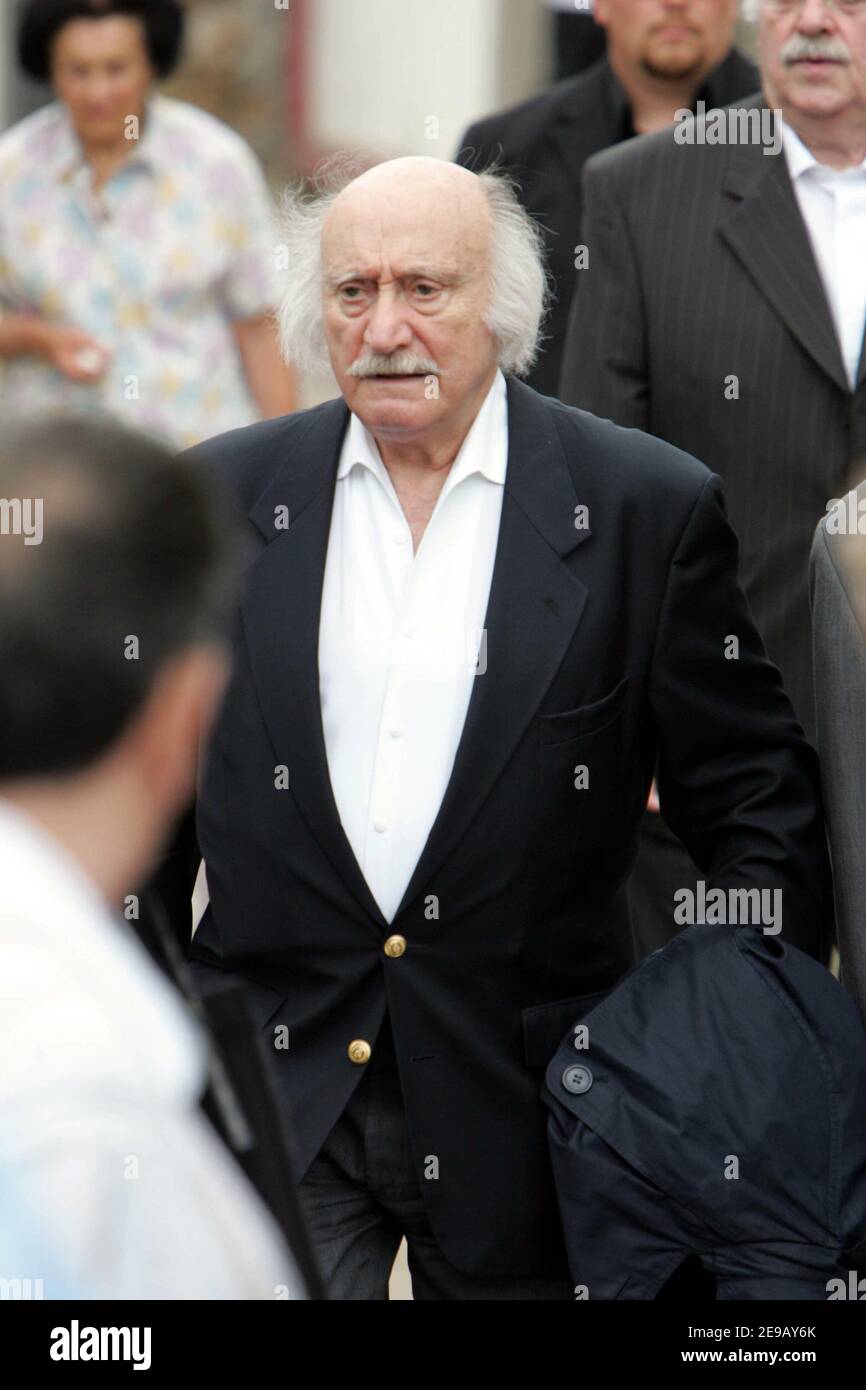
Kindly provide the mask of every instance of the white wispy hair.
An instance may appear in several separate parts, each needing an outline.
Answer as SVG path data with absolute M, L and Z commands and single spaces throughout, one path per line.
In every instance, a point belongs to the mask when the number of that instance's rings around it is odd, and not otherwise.
M 541 229 L 521 205 L 512 180 L 500 170 L 491 169 L 477 175 L 491 215 L 490 281 L 488 306 L 483 320 L 499 344 L 499 364 L 503 370 L 525 376 L 536 359 L 550 286 L 544 264 L 544 243 Z M 336 156 L 320 168 L 311 184 L 290 186 L 281 197 L 279 212 L 279 238 L 286 265 L 278 280 L 279 307 L 276 314 L 283 359 L 305 371 L 320 372 L 329 365 L 323 318 L 321 238 L 325 219 L 339 194 L 365 169 L 349 156 Z

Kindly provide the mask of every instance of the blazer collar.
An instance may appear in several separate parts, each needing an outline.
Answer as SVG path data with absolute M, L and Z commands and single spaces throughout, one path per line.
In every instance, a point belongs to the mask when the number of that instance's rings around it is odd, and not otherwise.
M 561 508 L 563 487 L 574 490 L 546 399 L 513 376 L 506 378 L 508 409 L 508 462 L 505 480 L 506 490 L 559 556 L 564 556 L 591 533 L 589 529 L 575 530 L 572 511 L 563 519 Z M 274 523 L 277 507 L 289 507 L 289 528 L 300 520 L 309 505 L 326 494 L 330 514 L 343 439 L 351 416 L 343 399 L 336 399 L 309 411 L 303 433 L 293 449 L 292 458 L 277 469 L 250 509 L 248 516 L 269 543 L 283 533 Z

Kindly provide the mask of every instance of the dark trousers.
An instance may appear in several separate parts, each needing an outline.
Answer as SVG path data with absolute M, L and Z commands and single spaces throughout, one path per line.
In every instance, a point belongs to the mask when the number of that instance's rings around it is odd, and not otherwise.
M 575 1298 L 569 1278 L 477 1278 L 456 1270 L 441 1252 L 430 1225 L 409 1144 L 397 1070 L 368 1071 L 299 1187 L 329 1298 L 337 1300 L 386 1300 L 391 1269 L 402 1238 L 406 1238 L 414 1299 L 485 1300 L 562 1300 Z

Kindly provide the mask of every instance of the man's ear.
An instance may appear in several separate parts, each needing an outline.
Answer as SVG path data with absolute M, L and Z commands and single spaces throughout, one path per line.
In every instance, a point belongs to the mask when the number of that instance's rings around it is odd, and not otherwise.
M 195 792 L 200 752 L 204 748 L 225 689 L 230 667 L 227 651 L 218 645 L 201 643 L 187 648 L 168 658 L 158 673 L 148 696 L 128 732 L 128 750 L 134 757 L 149 796 L 156 796 L 166 816 L 177 813 L 191 802 Z

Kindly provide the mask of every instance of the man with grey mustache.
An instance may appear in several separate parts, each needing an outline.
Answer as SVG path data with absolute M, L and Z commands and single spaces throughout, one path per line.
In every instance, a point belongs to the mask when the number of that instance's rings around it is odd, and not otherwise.
M 815 725 L 807 570 L 812 535 L 830 500 L 842 496 L 866 474 L 866 356 L 862 351 L 866 312 L 866 0 L 751 0 L 743 14 L 757 23 L 762 91 L 741 104 L 740 122 L 707 111 L 704 122 L 685 118 L 670 129 L 598 156 L 586 167 L 584 236 L 589 258 L 571 317 L 560 391 L 563 400 L 625 425 L 643 428 L 702 458 L 725 482 L 728 511 L 740 543 L 743 585 L 769 654 L 780 668 L 800 722 L 813 741 Z M 664 822 L 664 805 L 645 812 L 639 860 L 628 891 L 638 950 L 649 952 L 676 934 L 675 892 L 694 887 L 700 875 Z M 776 112 L 773 142 L 766 140 L 764 117 Z M 743 133 L 720 141 L 713 128 Z
M 400 1238 L 405 1237 L 415 1299 L 573 1300 L 547 1146 L 541 1082 L 555 1048 L 590 1003 L 619 980 L 633 960 L 623 889 L 655 763 L 667 811 L 705 868 L 710 890 L 780 891 L 782 939 L 812 950 L 820 911 L 824 848 L 815 763 L 745 606 L 718 483 L 699 462 L 657 440 L 564 407 L 521 382 L 537 351 L 545 284 L 539 229 L 501 175 L 477 175 L 446 161 L 411 156 L 387 161 L 342 184 L 286 202 L 288 285 L 279 316 L 285 355 L 297 364 L 331 363 L 341 396 L 314 409 L 216 437 L 196 454 L 230 482 L 245 514 L 246 589 L 236 633 L 236 664 L 200 784 L 195 825 L 211 898 L 190 947 L 193 970 L 203 988 L 232 970 L 244 981 L 296 1142 L 300 1191 L 330 1297 L 383 1300 Z M 175 897 L 175 919 L 189 940 L 189 882 Z M 725 660 L 724 633 L 738 633 L 739 661 Z

